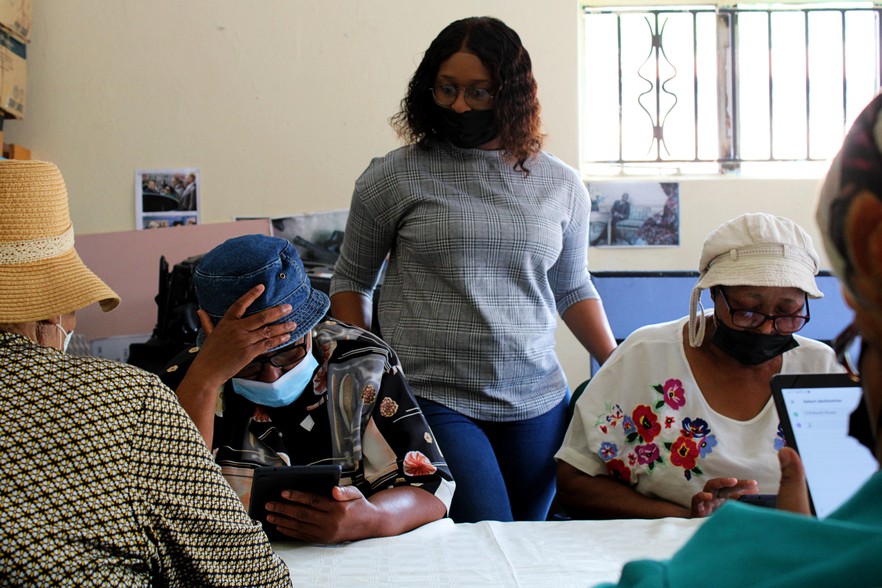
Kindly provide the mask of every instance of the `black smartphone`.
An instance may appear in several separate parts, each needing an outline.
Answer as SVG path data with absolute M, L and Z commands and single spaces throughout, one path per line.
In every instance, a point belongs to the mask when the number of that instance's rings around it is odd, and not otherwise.
M 763 507 L 776 508 L 777 495 L 773 494 L 743 494 L 738 500 L 745 503 L 752 504 Z
M 266 503 L 283 501 L 281 494 L 283 490 L 297 490 L 330 496 L 332 487 L 339 485 L 342 469 L 340 465 L 309 465 L 307 466 L 292 466 L 260 467 L 255 469 L 252 484 L 249 511 L 250 516 L 263 524 L 264 529 L 271 540 L 284 540 L 285 536 L 278 532 L 266 519 L 268 513 Z

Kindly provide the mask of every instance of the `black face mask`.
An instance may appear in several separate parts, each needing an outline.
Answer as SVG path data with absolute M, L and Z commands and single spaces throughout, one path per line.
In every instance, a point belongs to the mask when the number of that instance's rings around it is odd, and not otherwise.
M 798 346 L 792 334 L 786 335 L 767 335 L 751 331 L 736 330 L 726 325 L 720 320 L 716 320 L 716 328 L 712 341 L 716 346 L 739 362 L 746 365 L 758 365 L 775 358 L 785 352 Z
M 458 113 L 450 109 L 439 107 L 438 128 L 439 134 L 454 145 L 461 148 L 474 148 L 489 142 L 498 135 L 494 110 L 470 110 L 462 113 Z

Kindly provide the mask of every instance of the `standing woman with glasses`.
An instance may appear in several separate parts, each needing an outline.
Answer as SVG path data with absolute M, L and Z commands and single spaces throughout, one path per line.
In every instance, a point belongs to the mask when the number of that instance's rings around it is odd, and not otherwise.
M 530 58 L 517 33 L 496 18 L 466 18 L 448 25 L 431 44 L 412 78 L 393 125 L 408 145 L 373 161 L 356 183 L 344 242 L 331 286 L 333 316 L 366 328 L 377 319 L 383 335 L 399 355 L 419 403 L 442 448 L 457 484 L 450 515 L 456 521 L 544 519 L 554 493 L 554 453 L 562 441 L 569 395 L 565 376 L 554 350 L 558 313 L 591 355 L 603 363 L 616 345 L 586 267 L 589 197 L 578 173 L 541 149 L 540 111 Z M 387 254 L 388 264 L 376 318 L 371 315 L 371 299 Z
M 824 344 L 795 334 L 810 320 L 809 299 L 823 297 L 815 282 L 820 262 L 809 235 L 791 220 L 763 213 L 747 213 L 721 225 L 706 237 L 701 255 L 699 280 L 692 292 L 689 316 L 672 322 L 643 327 L 630 335 L 595 377 L 579 400 L 562 448 L 558 453 L 558 497 L 572 516 L 586 518 L 706 517 L 728 500 L 752 493 L 777 494 L 780 478 L 777 453 L 785 444 L 771 393 L 770 378 L 779 373 L 842 371 L 831 348 Z M 714 309 L 705 314 L 699 300 L 703 289 L 710 289 Z

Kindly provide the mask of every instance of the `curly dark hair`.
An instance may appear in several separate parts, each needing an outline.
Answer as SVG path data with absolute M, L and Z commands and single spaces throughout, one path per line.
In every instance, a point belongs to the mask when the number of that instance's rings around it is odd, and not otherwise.
M 402 101 L 399 112 L 390 120 L 401 139 L 426 148 L 441 140 L 437 123 L 439 112 L 430 92 L 441 64 L 457 52 L 464 49 L 476 55 L 491 73 L 496 90 L 494 96 L 496 122 L 500 130 L 499 140 L 506 158 L 514 162 L 514 168 L 529 173 L 525 165 L 526 161 L 540 152 L 543 138 L 540 121 L 540 107 L 530 58 L 517 33 L 501 21 L 491 17 L 472 17 L 452 22 L 434 39 L 410 81 L 407 94 Z

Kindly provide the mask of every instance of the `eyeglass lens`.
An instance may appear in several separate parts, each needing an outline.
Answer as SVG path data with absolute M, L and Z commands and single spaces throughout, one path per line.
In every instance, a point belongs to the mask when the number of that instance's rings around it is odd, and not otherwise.
M 461 88 L 450 84 L 435 84 L 431 89 L 432 94 L 436 103 L 442 106 L 450 106 L 456 102 L 460 91 L 463 92 L 465 102 L 469 107 L 479 110 L 488 108 L 493 99 L 493 95 L 487 90 L 482 88 L 472 87 Z
M 243 368 L 238 375 L 242 377 L 249 377 L 259 374 L 262 370 L 264 365 L 268 363 L 275 367 L 282 368 L 288 367 L 305 357 L 308 338 L 304 338 L 302 342 L 283 349 L 268 357 L 259 357 L 253 360 Z
M 725 294 L 724 290 L 720 287 L 719 291 L 735 325 L 744 328 L 758 328 L 768 321 L 772 321 L 773 328 L 779 333 L 790 334 L 801 330 L 810 319 L 808 301 L 807 295 L 805 301 L 805 315 L 768 315 L 758 312 L 739 309 L 732 309 Z

